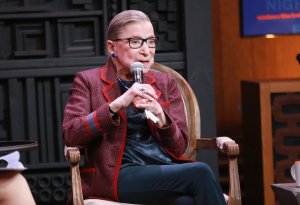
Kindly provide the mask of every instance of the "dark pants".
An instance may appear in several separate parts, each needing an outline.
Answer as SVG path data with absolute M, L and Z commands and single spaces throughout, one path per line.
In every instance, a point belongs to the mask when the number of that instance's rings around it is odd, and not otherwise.
M 156 204 L 161 204 L 168 205 L 166 204 L 187 205 L 225 205 L 226 203 L 221 188 L 209 166 L 204 163 L 198 162 L 190 162 L 192 163 L 187 163 L 171 165 L 157 165 L 135 166 L 130 166 L 122 168 L 119 175 L 118 188 L 119 198 L 121 202 L 133 203 Z

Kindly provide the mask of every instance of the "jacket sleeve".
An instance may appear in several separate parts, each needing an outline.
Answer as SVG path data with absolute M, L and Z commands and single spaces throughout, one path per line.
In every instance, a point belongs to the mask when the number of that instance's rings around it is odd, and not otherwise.
M 119 119 L 114 119 L 110 116 L 108 108 L 108 102 L 103 102 L 99 107 L 94 110 L 92 108 L 92 95 L 103 95 L 100 93 L 93 93 L 92 86 L 95 86 L 88 78 L 84 72 L 80 72 L 75 76 L 68 101 L 65 107 L 64 113 L 64 117 L 62 125 L 62 131 L 64 142 L 67 146 L 83 146 L 87 144 L 91 141 L 100 137 L 106 134 L 110 130 L 119 125 Z
M 161 105 L 165 113 L 166 117 L 168 121 L 168 125 L 161 128 L 152 124 L 151 127 L 154 134 L 164 148 L 168 153 L 172 155 L 176 158 L 180 158 L 184 154 L 188 144 L 188 139 L 189 139 L 185 113 L 184 108 L 184 104 L 178 87 L 177 82 L 173 76 L 168 75 L 167 86 L 167 90 L 165 90 L 166 94 L 166 102 L 162 102 Z

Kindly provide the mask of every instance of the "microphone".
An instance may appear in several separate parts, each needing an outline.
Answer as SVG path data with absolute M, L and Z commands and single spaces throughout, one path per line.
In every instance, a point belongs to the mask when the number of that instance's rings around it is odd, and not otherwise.
M 138 62 L 135 62 L 131 64 L 131 72 L 133 73 L 135 82 L 142 83 L 143 83 L 143 75 L 144 65 L 142 63 Z
M 131 65 L 131 72 L 133 73 L 134 77 L 134 81 L 142 84 L 143 82 L 143 75 L 144 65 L 140 62 L 133 62 Z M 145 113 L 146 118 L 151 120 L 155 123 L 157 123 L 159 120 L 153 113 L 145 109 L 144 113 Z

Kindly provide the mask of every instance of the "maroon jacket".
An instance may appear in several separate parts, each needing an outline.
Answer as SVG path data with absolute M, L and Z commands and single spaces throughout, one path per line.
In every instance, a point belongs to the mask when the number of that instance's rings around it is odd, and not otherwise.
M 64 142 L 68 146 L 82 146 L 85 158 L 85 164 L 81 171 L 83 194 L 85 198 L 103 198 L 118 201 L 117 184 L 126 139 L 127 127 L 125 108 L 118 112 L 120 117 L 113 120 L 109 113 L 108 104 L 121 95 L 118 81 L 116 77 L 116 71 L 111 61 L 101 68 L 96 68 L 76 73 L 68 102 L 65 108 L 63 124 L 62 125 Z M 144 83 L 150 84 L 155 89 L 158 96 L 158 101 L 164 110 L 168 119 L 171 123 L 167 126 L 162 128 L 157 127 L 152 121 L 148 121 L 152 134 L 159 144 L 173 157 L 180 160 L 186 149 L 188 142 L 187 129 L 183 103 L 174 77 L 169 74 L 151 70 L 144 75 Z

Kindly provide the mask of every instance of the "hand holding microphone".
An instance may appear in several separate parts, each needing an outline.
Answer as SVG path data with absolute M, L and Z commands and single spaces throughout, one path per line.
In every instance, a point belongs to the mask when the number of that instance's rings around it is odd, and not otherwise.
M 143 75 L 144 65 L 142 63 L 138 62 L 135 62 L 131 64 L 131 72 L 133 73 L 135 82 L 141 83 L 142 85 L 143 81 Z M 153 113 L 146 109 L 144 111 L 146 118 L 151 120 L 155 123 L 157 123 L 159 120 Z M 145 93 L 145 90 L 141 89 L 141 92 Z

